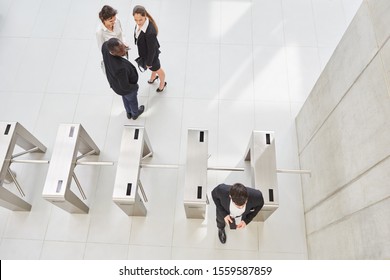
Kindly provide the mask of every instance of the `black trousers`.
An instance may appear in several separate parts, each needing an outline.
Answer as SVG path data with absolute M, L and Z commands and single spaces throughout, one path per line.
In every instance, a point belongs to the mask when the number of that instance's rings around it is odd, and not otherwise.
M 226 225 L 224 218 L 225 217 L 223 213 L 222 213 L 217 210 L 216 216 L 217 228 L 220 229 L 224 229 Z

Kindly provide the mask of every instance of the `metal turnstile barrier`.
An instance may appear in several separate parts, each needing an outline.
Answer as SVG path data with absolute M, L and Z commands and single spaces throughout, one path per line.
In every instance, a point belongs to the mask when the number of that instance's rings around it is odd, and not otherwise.
M 0 205 L 12 210 L 19 210 L 30 211 L 31 205 L 22 198 L 25 194 L 16 179 L 16 175 L 10 168 L 11 163 L 50 163 L 42 195 L 47 200 L 59 207 L 71 213 L 89 213 L 89 208 L 85 202 L 86 196 L 74 171 L 76 165 L 113 165 L 113 162 L 91 162 L 80 160 L 89 155 L 98 155 L 100 150 L 80 124 L 60 124 L 51 160 L 39 160 L 17 159 L 19 156 L 34 152 L 46 153 L 46 147 L 40 142 L 20 124 L 16 122 L 0 122 Z M 144 203 L 147 199 L 144 189 L 140 180 L 140 168 L 150 167 L 165 168 L 178 168 L 178 165 L 156 165 L 143 163 L 144 159 L 152 156 L 153 152 L 144 127 L 126 125 L 123 131 L 113 194 L 113 200 L 128 216 L 146 216 L 147 210 Z M 264 206 L 253 221 L 265 221 L 279 206 L 279 196 L 277 178 L 277 173 L 311 174 L 310 170 L 282 170 L 276 168 L 276 157 L 274 131 L 253 131 L 245 155 L 245 161 L 250 161 L 251 171 L 252 187 L 260 190 L 264 198 Z M 204 219 L 207 205 L 209 201 L 207 194 L 207 170 L 232 171 L 246 171 L 242 167 L 208 167 L 208 130 L 188 129 L 188 133 L 185 172 L 184 197 L 184 207 L 187 218 Z M 4 186 L 7 182 L 15 184 L 20 196 L 15 194 Z M 81 198 L 71 190 L 72 178 L 77 185 Z M 16 145 L 25 151 L 13 154 Z
M 245 169 L 240 167 L 208 166 L 208 160 L 209 156 L 208 151 L 208 130 L 204 129 L 188 129 L 187 148 L 185 172 L 184 201 L 184 205 L 186 217 L 192 219 L 205 219 L 206 206 L 210 203 L 207 194 L 207 173 L 209 170 L 218 171 L 245 171 Z
M 205 217 L 206 205 L 208 204 L 207 189 L 207 179 L 208 157 L 208 131 L 204 130 L 188 129 L 187 152 L 185 171 L 184 201 L 184 205 L 186 216 L 187 218 L 204 219 Z
M 153 152 L 145 130 L 143 127 L 131 126 L 125 126 L 123 131 L 118 162 L 113 195 L 113 200 L 128 216 L 146 216 L 147 210 L 143 202 L 147 202 L 147 198 L 140 180 L 140 169 L 142 166 L 142 160 L 152 156 Z M 143 199 L 142 200 L 138 191 L 140 189 Z
M 209 170 L 218 171 L 244 171 L 244 168 L 231 167 L 215 166 L 214 167 L 208 166 L 208 160 L 209 156 L 208 151 L 208 129 L 188 129 L 188 131 L 186 161 L 185 171 L 184 202 L 186 217 L 192 219 L 205 219 L 206 206 L 210 203 L 207 194 L 207 173 Z
M 16 174 L 10 168 L 11 163 L 35 163 L 40 161 L 28 160 L 17 160 L 16 158 L 22 155 L 35 152 L 45 153 L 47 148 L 18 122 L 0 122 L 0 162 L 1 166 L 0 173 L 0 205 L 11 210 L 23 211 L 27 211 L 31 210 L 31 205 L 23 199 L 22 199 L 25 195 L 21 187 L 16 178 Z M 6 183 L 14 183 L 19 192 L 20 197 L 7 189 L 2 185 Z M 13 154 L 16 145 L 25 150 L 17 154 Z
M 65 210 L 71 213 L 89 213 L 89 208 L 83 200 L 86 200 L 86 196 L 74 171 L 76 165 L 113 165 L 113 162 L 96 162 L 78 161 L 89 155 L 99 155 L 100 150 L 82 126 L 81 124 L 61 124 L 58 129 L 56 140 L 51 159 L 42 195 L 44 199 Z M 73 178 L 80 192 L 82 200 L 71 190 L 71 184 Z
M 276 162 L 275 141 L 273 132 L 259 131 L 253 131 L 249 143 L 246 154 L 245 160 L 250 161 L 251 167 L 251 172 L 252 186 L 262 192 L 264 200 L 264 205 L 258 214 L 254 219 L 254 221 L 265 221 L 279 206 L 279 200 L 277 176 Z
M 311 174 L 311 170 L 299 170 L 277 169 L 276 164 L 276 157 L 274 131 L 253 131 L 248 146 L 245 157 L 245 161 L 250 161 L 251 167 L 251 172 L 252 186 L 262 192 L 264 200 L 264 205 L 258 214 L 254 219 L 254 221 L 265 221 L 272 213 L 278 209 L 279 205 L 279 197 L 277 177 L 277 173 L 307 174 Z

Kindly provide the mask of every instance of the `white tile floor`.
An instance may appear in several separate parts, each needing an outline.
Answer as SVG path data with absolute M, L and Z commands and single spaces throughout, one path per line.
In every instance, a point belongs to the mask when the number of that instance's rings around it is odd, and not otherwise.
M 123 124 L 144 124 L 155 152 L 152 162 L 158 164 L 180 164 L 180 169 L 142 169 L 142 181 L 149 199 L 147 217 L 127 217 L 111 200 L 116 167 L 78 167 L 78 176 L 88 196 L 90 214 L 70 214 L 44 200 L 41 195 L 48 166 L 39 165 L 15 166 L 19 180 L 33 206 L 31 212 L 14 212 L 0 207 L 0 259 L 306 259 L 305 227 L 299 175 L 278 175 L 280 207 L 265 223 L 252 223 L 242 231 L 228 232 L 228 242 L 223 246 L 218 240 L 215 222 L 215 206 L 211 201 L 205 220 L 187 220 L 182 202 L 187 128 L 192 127 L 207 128 L 209 132 L 210 165 L 243 166 L 243 158 L 251 130 L 274 130 L 276 134 L 277 164 L 279 168 L 298 168 L 298 163 L 294 119 L 362 0 L 150 0 L 128 1 L 62 0 L 0 0 L 0 121 L 18 121 L 49 148 L 43 158 L 50 158 L 59 123 L 81 123 L 102 150 L 100 160 L 117 161 Z M 130 44 L 134 25 L 130 11 L 135 4 L 143 4 L 155 18 L 160 28 L 161 60 L 167 75 L 168 86 L 164 94 L 155 94 L 156 85 L 147 85 L 148 74 L 140 73 L 139 102 L 146 105 L 146 112 L 135 122 L 126 119 L 121 99 L 110 90 L 100 68 L 100 55 L 93 35 L 98 22 L 97 13 L 105 3 L 117 8 Z M 209 171 L 208 192 L 219 183 L 240 181 L 249 185 L 249 175 Z M 136 58 L 135 46 L 131 47 L 130 58 Z

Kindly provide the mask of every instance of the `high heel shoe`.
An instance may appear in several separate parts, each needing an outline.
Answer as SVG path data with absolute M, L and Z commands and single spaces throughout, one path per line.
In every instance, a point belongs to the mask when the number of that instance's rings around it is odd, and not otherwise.
M 166 86 L 167 86 L 167 82 L 165 82 L 164 87 L 162 89 L 158 88 L 157 87 L 156 92 L 159 92 L 157 93 L 163 92 Z
M 150 84 L 152 84 L 160 77 L 157 76 L 151 81 L 150 80 L 146 81 Z

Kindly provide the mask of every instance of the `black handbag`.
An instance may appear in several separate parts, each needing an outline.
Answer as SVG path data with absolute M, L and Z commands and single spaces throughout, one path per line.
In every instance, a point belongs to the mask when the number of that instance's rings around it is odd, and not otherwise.
M 138 66 L 138 68 L 141 72 L 145 72 L 147 69 L 146 63 L 144 58 L 143 57 L 139 57 L 135 59 L 136 62 Z

